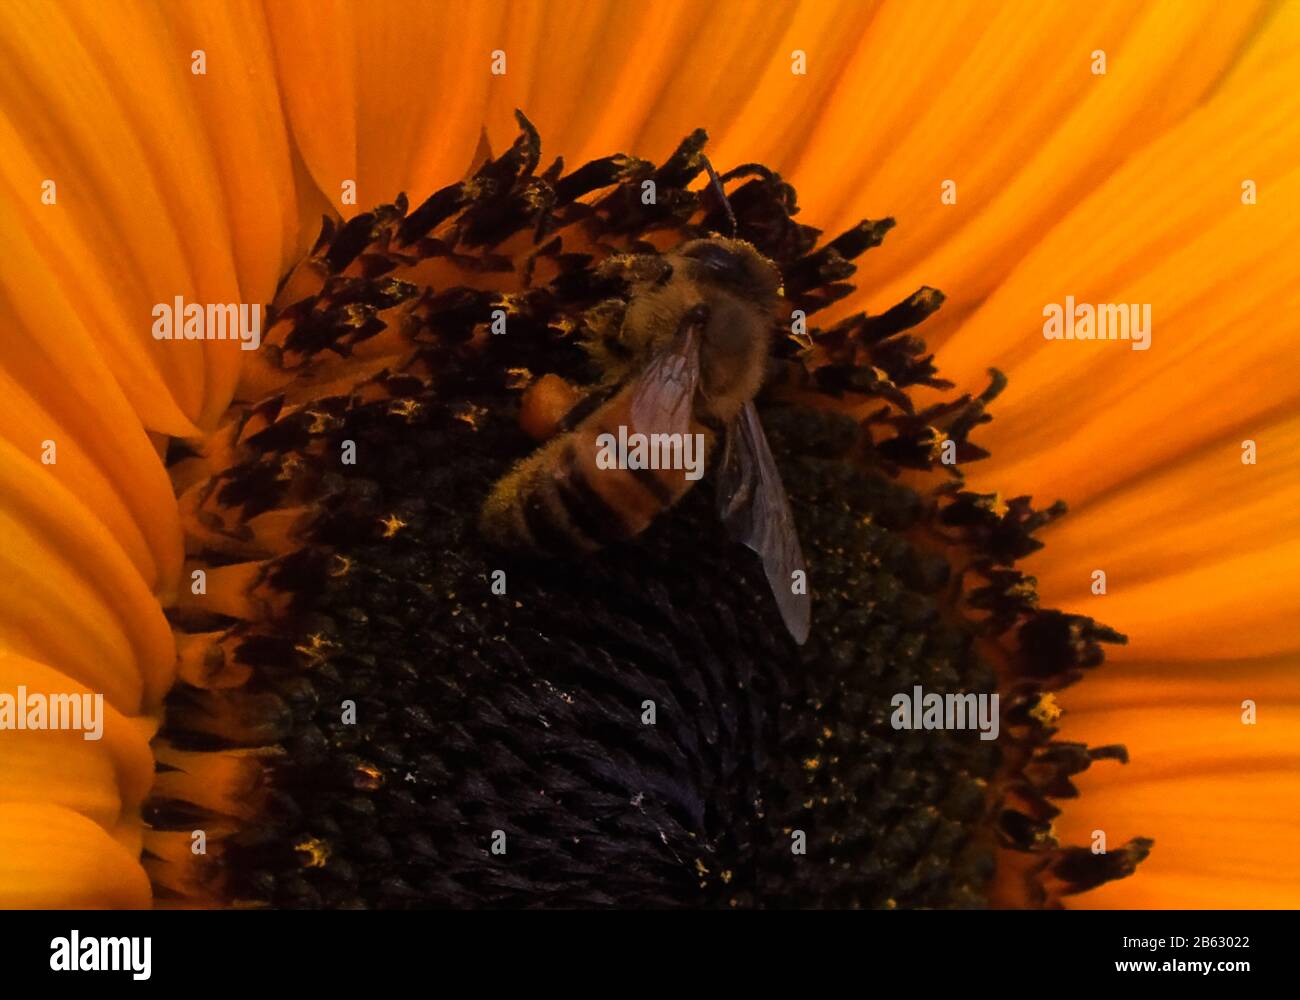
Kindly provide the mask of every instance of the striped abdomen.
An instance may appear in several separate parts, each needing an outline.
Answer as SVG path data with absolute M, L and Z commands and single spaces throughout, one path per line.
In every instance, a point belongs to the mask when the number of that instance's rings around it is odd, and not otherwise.
M 552 439 L 498 482 L 484 505 L 480 521 L 481 530 L 491 541 L 506 547 L 561 555 L 576 549 L 592 552 L 611 542 L 633 537 L 645 529 L 659 514 L 675 504 L 694 483 L 683 468 L 639 469 L 598 467 L 601 434 L 619 435 L 620 425 L 631 434 L 629 409 L 631 392 L 624 389 L 571 430 Z M 702 435 L 702 463 L 712 450 L 714 434 L 692 419 L 690 433 Z

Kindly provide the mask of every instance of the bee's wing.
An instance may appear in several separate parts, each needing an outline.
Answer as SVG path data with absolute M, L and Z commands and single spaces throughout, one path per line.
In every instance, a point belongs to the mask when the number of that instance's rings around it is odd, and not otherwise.
M 652 359 L 635 379 L 630 404 L 632 430 L 646 434 L 670 433 L 689 434 L 694 404 L 694 397 L 700 380 L 700 328 L 704 318 L 702 312 L 692 311 L 681 323 L 671 345 Z
M 720 514 L 731 536 L 746 545 L 758 554 L 787 628 L 800 646 L 806 641 L 810 628 L 810 598 L 806 591 L 806 568 L 788 500 L 754 404 L 751 399 L 728 429 L 718 484 L 718 502 Z M 795 594 L 792 588 L 792 577 L 795 570 L 804 571 L 805 593 Z

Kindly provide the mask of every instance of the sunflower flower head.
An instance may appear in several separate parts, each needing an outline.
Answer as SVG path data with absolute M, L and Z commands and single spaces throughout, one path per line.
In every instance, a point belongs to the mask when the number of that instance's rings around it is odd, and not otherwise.
M 772 170 L 750 163 L 722 175 L 739 233 L 779 267 L 793 323 L 772 337 L 772 387 L 761 411 L 809 559 L 815 613 L 811 638 L 801 649 L 787 634 L 752 555 L 718 531 L 706 483 L 632 542 L 573 559 L 526 558 L 484 545 L 476 516 L 491 485 L 535 446 L 520 427 L 520 393 L 549 376 L 589 385 L 632 292 L 608 261 L 627 254 L 649 255 L 723 228 L 727 206 L 697 184 L 706 134 L 693 132 L 661 166 L 625 155 L 543 169 L 539 134 L 521 114 L 514 145 L 411 211 L 405 198 L 324 228 L 310 253 L 284 280 L 268 315 L 266 339 L 218 430 L 204 440 L 174 443 L 169 459 L 202 592 L 183 595 L 173 615 L 182 667 L 154 747 L 161 769 L 149 803 L 148 869 L 160 898 L 316 907 L 442 905 L 975 906 L 998 902 L 1054 903 L 1062 895 L 1130 874 L 1149 841 L 1104 854 L 1058 845 L 1051 823 L 1074 775 L 1124 750 L 1056 741 L 1053 691 L 1078 679 L 1120 635 L 1086 617 L 1039 609 L 1033 583 L 1014 564 L 1040 547 L 1033 534 L 1064 511 L 966 490 L 960 466 L 985 454 L 971 439 L 1005 381 L 995 372 L 985 393 L 917 405 L 917 390 L 949 390 L 914 329 L 943 304 L 940 292 L 924 287 L 880 315 L 854 314 L 823 328 L 808 319 L 850 292 L 857 258 L 881 244 L 893 220 L 864 221 L 831 240 L 798 221 L 795 190 Z M 897 728 L 890 699 L 916 690 L 1000 698 L 998 741 L 966 728 Z M 191 851 L 195 829 L 205 830 L 206 853 Z

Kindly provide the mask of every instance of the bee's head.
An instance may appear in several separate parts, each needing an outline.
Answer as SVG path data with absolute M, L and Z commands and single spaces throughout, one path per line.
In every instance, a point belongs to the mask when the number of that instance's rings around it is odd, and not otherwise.
M 734 293 L 750 301 L 767 302 L 776 296 L 782 284 L 782 277 L 777 267 L 748 242 L 719 237 L 691 241 L 683 245 L 678 252 L 683 257 L 693 262 L 692 277 Z

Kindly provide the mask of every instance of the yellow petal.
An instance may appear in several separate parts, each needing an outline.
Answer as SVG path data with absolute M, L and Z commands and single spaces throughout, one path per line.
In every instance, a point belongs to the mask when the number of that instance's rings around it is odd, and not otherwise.
M 490 52 L 499 43 L 503 6 L 498 3 L 415 5 L 395 0 L 365 3 L 268 0 L 265 7 L 286 109 L 295 140 L 312 176 L 329 203 L 347 217 L 392 199 L 403 190 L 416 205 L 435 189 L 460 179 L 470 164 L 483 124 L 490 83 Z M 344 182 L 355 183 L 355 202 L 341 202 Z
M 1293 655 L 1262 660 L 1228 660 L 1174 666 L 1166 663 L 1112 664 L 1102 668 L 1106 682 L 1081 684 L 1063 694 L 1063 738 L 1098 743 L 1124 742 L 1130 749 L 1129 765 L 1098 764 L 1075 779 L 1082 797 L 1068 803 L 1055 828 L 1064 839 L 1089 844 L 1095 830 L 1104 830 L 1108 844 L 1117 845 L 1138 834 L 1152 837 L 1156 844 L 1137 876 L 1070 899 L 1073 907 L 1296 907 L 1300 900 L 1300 754 L 1293 737 L 1300 724 L 1300 678 Z M 1243 701 L 1255 705 L 1255 724 L 1243 721 Z
M 278 282 L 292 262 L 290 254 L 299 234 L 288 135 L 282 109 L 270 37 L 259 0 L 229 0 L 216 4 L 200 0 L 172 0 L 156 9 L 170 28 L 181 58 L 188 61 L 198 49 L 206 55 L 206 75 L 183 74 L 198 117 L 207 135 L 219 183 L 243 302 L 269 303 Z
M 869 262 L 870 302 L 890 305 L 923 284 L 941 288 L 950 298 L 941 323 L 952 323 L 987 293 L 1057 220 L 1121 164 L 1203 101 L 1252 39 L 1268 7 L 1258 3 L 1217 4 L 1209 0 L 1172 0 L 1140 6 L 1128 3 L 1060 4 L 957 4 L 944 1 L 887 5 L 869 31 L 793 173 L 806 213 L 834 232 L 865 217 L 895 216 L 899 223 L 885 253 Z M 944 204 L 939 196 L 945 179 L 957 182 L 957 204 Z M 1093 52 L 1106 52 L 1106 75 L 1092 74 Z M 926 336 L 933 339 L 940 324 L 931 324 Z
M 66 330 L 68 353 L 85 359 L 68 365 L 75 384 L 82 381 L 80 368 L 103 380 L 105 374 L 117 381 L 133 412 L 151 428 L 180 435 L 194 434 L 194 426 L 173 394 L 180 391 L 181 374 L 170 369 L 186 355 L 153 353 L 149 341 L 149 309 L 136 278 L 128 273 L 128 260 L 115 253 L 101 256 L 94 251 L 97 240 L 108 246 L 114 222 L 102 218 L 102 210 L 83 176 L 74 181 L 74 164 L 60 165 L 60 155 L 35 148 L 36 139 L 23 135 L 9 118 L 12 109 L 0 105 L 0 187 L 0 233 L 13 252 L 0 279 L 4 291 L 7 339 L 28 353 L 48 347 L 50 328 Z M 26 99 L 31 107 L 40 106 L 41 96 L 30 93 Z M 46 190 L 56 204 L 41 203 Z
M 18 459 L 44 462 L 34 474 L 60 481 L 92 507 L 128 554 L 149 586 L 170 587 L 181 562 L 180 529 L 170 484 L 151 442 L 126 396 L 118 388 L 103 345 L 85 324 L 84 315 L 28 237 L 7 212 L 13 202 L 0 197 L 0 237 L 6 246 L 6 267 L 0 277 L 0 320 L 9 334 L 0 364 L 0 437 L 11 443 Z
M 119 542 L 91 509 L 40 465 L 0 441 L 0 585 L 5 613 L 0 618 L 0 647 L 47 662 L 105 695 L 119 710 L 132 714 L 158 706 L 173 678 L 175 653 L 170 630 L 148 585 L 129 562 Z
M 995 449 L 1014 439 L 1022 452 L 1040 452 L 1013 467 L 999 454 L 999 475 L 1015 474 L 1026 487 L 1040 492 L 1070 486 L 1076 502 L 1098 488 L 1092 479 L 1066 478 L 1064 453 L 1094 450 L 1123 430 L 1132 440 L 1104 455 L 1107 484 L 1141 473 L 1155 463 L 1222 432 L 1225 427 L 1300 394 L 1293 380 L 1279 384 L 1284 346 L 1300 327 L 1285 307 L 1295 294 L 1296 265 L 1286 250 L 1300 230 L 1300 171 L 1294 159 L 1300 145 L 1299 103 L 1289 68 L 1282 67 L 1219 97 L 1134 160 L 1066 216 L 938 353 L 943 372 L 963 384 L 982 383 L 984 367 L 1003 365 L 1014 376 L 984 437 Z M 1068 294 L 1078 303 L 1150 303 L 1153 329 L 1150 349 L 1134 351 L 1127 343 L 1047 340 L 1043 335 L 1044 306 L 1063 303 Z M 1243 180 L 1256 181 L 1261 203 L 1248 206 L 1241 201 Z M 1060 416 L 1044 420 L 1049 404 Z
M 1092 614 L 1133 636 L 1132 654 L 1145 658 L 1257 655 L 1300 647 L 1299 596 L 1287 581 L 1300 556 L 1300 532 L 1294 512 L 1300 500 L 1300 457 L 1295 420 L 1284 420 L 1300 400 L 1300 383 L 1288 375 L 1300 301 L 1292 248 L 1300 237 L 1300 114 L 1291 71 L 1280 64 L 1225 91 L 1127 165 L 1059 224 L 939 352 L 940 369 L 969 384 L 990 364 L 1006 366 L 1011 382 L 979 438 L 995 457 L 970 467 L 972 485 L 1032 493 L 1044 501 L 1063 496 L 1072 506 L 1071 516 L 1041 535 L 1048 547 L 1026 564 L 1039 578 L 1043 601 Z M 1151 304 L 1151 347 L 1137 352 L 1126 342 L 1048 341 L 1042 336 L 1044 305 L 1065 302 L 1068 294 L 1078 302 Z M 1249 438 L 1263 448 L 1259 466 L 1242 465 L 1242 442 Z M 1241 183 L 1247 177 L 1259 183 L 1260 203 L 1242 204 Z M 1108 573 L 1106 598 L 1091 595 L 1091 573 L 1099 569 Z
M 1256 656 L 1300 650 L 1300 589 L 1294 585 L 1300 556 L 1300 418 L 1294 417 L 1246 429 L 1260 450 L 1259 465 L 1243 465 L 1240 433 L 1215 443 L 1128 486 L 1105 494 L 1043 533 L 1048 546 L 1027 563 L 1045 600 L 1069 610 L 1094 616 L 1130 635 L 1130 644 L 1117 657 L 1192 659 L 1226 656 Z M 1106 595 L 1092 593 L 1094 570 L 1106 572 Z
M 543 131 L 547 156 L 562 155 L 572 164 L 619 149 L 662 157 L 691 129 L 706 124 L 721 133 L 735 124 L 744 130 L 729 140 L 753 159 L 757 151 L 747 137 L 762 144 L 761 151 L 796 146 L 804 134 L 801 109 L 814 109 L 834 85 L 858 31 L 872 15 L 872 6 L 850 2 L 798 6 L 676 0 L 657 6 L 652 15 L 631 5 L 604 0 L 579 6 L 479 3 L 427 10 L 412 18 L 410 5 L 272 3 L 267 7 L 294 133 L 316 180 L 337 206 L 340 181 L 363 174 L 364 205 L 406 189 L 415 199 L 460 175 L 472 150 L 489 90 L 488 131 L 495 149 L 509 144 L 518 132 L 512 112 L 521 107 Z M 792 75 L 790 53 L 800 45 L 811 53 L 807 76 Z M 505 53 L 505 74 L 492 74 L 493 52 Z M 748 120 L 733 109 L 743 105 L 764 116 L 762 122 Z M 733 30 L 744 19 L 758 27 L 759 36 Z M 575 53 L 588 62 L 575 73 Z M 356 206 L 340 205 L 343 215 L 354 214 Z M 756 88 L 753 74 L 763 74 L 765 83 Z
M 764 3 L 753 0 L 667 0 L 651 10 L 613 0 L 577 5 L 511 3 L 499 47 L 507 56 L 507 74 L 493 78 L 487 130 L 494 149 L 510 144 L 517 131 L 512 110 L 520 107 L 540 129 L 546 159 L 561 155 L 571 167 L 618 150 L 660 161 L 693 129 L 704 126 L 713 137 L 709 152 L 717 165 L 761 161 L 782 170 L 792 164 L 822 106 L 836 86 L 866 27 L 877 14 L 877 4 L 837 0 L 814 4 Z M 581 53 L 587 62 L 581 72 L 573 72 L 574 53 Z M 805 72 L 795 74 L 796 51 L 801 52 Z
M 121 824 L 138 823 L 140 806 L 153 781 L 153 758 L 148 741 L 153 723 L 125 716 L 105 701 L 94 717 L 81 716 L 82 731 L 0 729 L 0 804 L 20 802 L 55 804 L 79 813 L 112 833 Z M 78 699 L 97 693 L 46 665 L 5 652 L 0 654 L 0 693 L 16 697 L 20 685 L 29 696 L 71 695 Z
M 182 296 L 191 303 L 241 302 L 234 237 L 264 238 L 282 230 L 278 221 L 237 234 L 231 228 L 266 215 L 275 220 L 290 168 L 282 140 L 275 149 L 271 89 L 249 82 L 257 73 L 257 46 L 250 41 L 248 63 L 209 64 L 207 77 L 193 75 L 191 55 L 151 6 L 127 4 L 113 7 L 48 3 L 14 8 L 0 37 L 0 136 L 8 183 L 25 218 L 36 245 L 51 271 L 68 288 L 86 297 L 81 310 L 130 403 L 152 429 L 185 433 L 184 419 L 211 422 L 230 397 L 240 359 L 237 343 L 159 342 L 151 338 L 152 305 Z M 250 128 L 216 127 L 218 143 L 240 136 L 256 143 L 250 148 L 215 153 L 202 112 L 216 107 L 248 118 Z M 244 252 L 249 294 L 266 296 L 277 246 Z M 212 27 L 218 18 L 190 20 L 177 11 L 178 36 L 204 31 L 213 42 L 213 57 L 240 52 L 240 42 Z M 230 182 L 229 197 L 245 199 L 229 208 L 221 173 L 241 156 L 254 163 Z M 57 183 L 58 203 L 43 205 L 34 177 Z M 251 93 L 261 105 L 260 113 L 242 103 Z M 21 332 L 30 338 L 50 335 L 40 327 Z
M 138 860 L 138 850 L 133 853 L 89 819 L 63 807 L 46 803 L 0 803 L 0 908 L 21 909 L 145 908 L 151 904 L 150 884 Z

